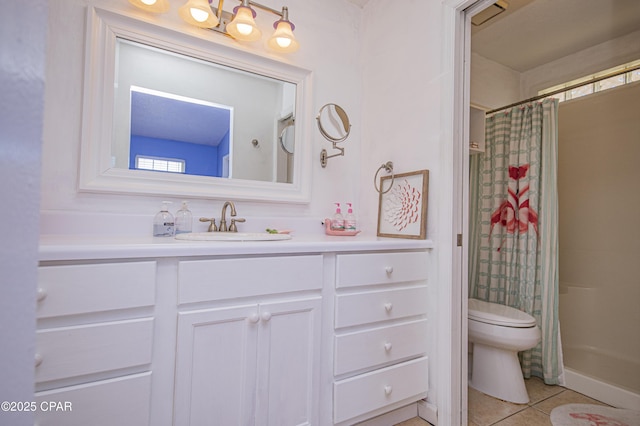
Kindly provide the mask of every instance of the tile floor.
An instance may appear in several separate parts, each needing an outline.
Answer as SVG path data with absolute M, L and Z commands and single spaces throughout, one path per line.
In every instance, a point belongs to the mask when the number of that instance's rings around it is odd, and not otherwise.
M 571 403 L 582 403 L 607 405 L 576 392 L 559 386 L 546 386 L 540 378 L 532 378 L 525 381 L 530 400 L 529 404 L 515 404 L 493 398 L 471 388 L 468 391 L 468 426 L 551 426 L 550 415 L 551 410 L 558 406 Z M 429 426 L 429 423 L 419 418 L 412 418 L 395 426 Z

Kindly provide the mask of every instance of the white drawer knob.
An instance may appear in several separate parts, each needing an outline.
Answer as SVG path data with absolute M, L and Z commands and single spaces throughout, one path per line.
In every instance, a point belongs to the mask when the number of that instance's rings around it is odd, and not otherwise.
M 254 313 L 247 317 L 247 322 L 254 324 L 258 322 L 260 318 L 258 314 L 256 313 Z
M 388 385 L 384 386 L 384 391 L 386 395 L 390 395 L 391 394 L 393 389 L 392 390 L 392 386 Z
M 392 311 L 393 308 L 393 304 L 391 303 L 385 303 L 384 306 L 385 309 L 388 313 Z
M 265 322 L 269 321 L 271 319 L 272 315 L 270 312 L 263 312 L 262 315 L 262 320 Z
M 393 267 L 391 266 L 386 266 L 385 269 L 387 275 L 391 275 L 393 271 Z
M 47 293 L 45 289 L 39 287 L 37 290 L 37 301 L 40 302 L 44 300 L 47 296 Z
M 42 363 L 43 362 L 43 358 L 41 354 L 37 353 L 36 352 L 34 359 L 35 367 L 39 367 Z
M 389 352 L 392 348 L 392 344 L 390 342 L 386 342 L 384 345 L 384 348 L 386 352 Z

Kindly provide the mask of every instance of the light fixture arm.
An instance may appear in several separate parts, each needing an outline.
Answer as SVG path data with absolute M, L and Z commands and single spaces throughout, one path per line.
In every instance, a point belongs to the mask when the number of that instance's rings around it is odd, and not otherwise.
M 261 9 L 267 11 L 284 18 L 284 14 L 283 13 L 279 11 L 264 5 L 262 5 L 251 0 L 247 2 L 251 5 Z M 285 18 L 288 19 L 288 18 L 289 17 Z
M 223 10 L 224 0 L 218 0 L 218 7 L 216 8 L 212 6 L 212 10 L 216 13 L 220 24 L 210 29 L 223 34 L 229 37 L 231 37 L 226 31 L 226 25 L 232 21 L 234 14 Z M 247 3 L 247 4 L 269 12 L 281 17 L 284 20 L 288 20 L 288 11 L 287 7 L 283 7 L 283 11 L 281 12 L 269 7 L 250 0 L 248 1 L 245 0 L 240 3 Z
M 218 26 L 216 27 L 220 27 L 222 23 L 223 12 L 223 8 L 224 0 L 219 0 L 218 3 L 218 8 L 212 10 L 215 10 L 217 18 L 218 18 L 219 22 Z

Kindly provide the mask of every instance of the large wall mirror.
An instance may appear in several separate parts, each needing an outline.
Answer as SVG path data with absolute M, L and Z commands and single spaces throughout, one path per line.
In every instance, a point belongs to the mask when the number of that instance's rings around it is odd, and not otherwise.
M 309 129 L 310 107 L 307 96 L 311 72 L 297 67 L 215 43 L 213 37 L 220 37 L 205 31 L 163 26 L 121 13 L 90 7 L 87 34 L 87 55 L 82 144 L 79 187 L 81 191 L 169 195 L 210 198 L 300 202 L 309 202 L 310 166 Z

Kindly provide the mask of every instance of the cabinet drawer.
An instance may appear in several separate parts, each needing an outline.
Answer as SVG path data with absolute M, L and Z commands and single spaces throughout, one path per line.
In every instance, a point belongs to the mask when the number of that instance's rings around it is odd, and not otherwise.
M 336 352 L 335 357 L 334 374 L 338 375 L 371 367 L 385 363 L 425 354 L 427 350 L 427 319 L 411 322 L 340 335 L 336 336 L 335 341 Z
M 417 400 L 425 397 L 428 390 L 428 357 L 424 357 L 396 365 L 334 383 L 334 422 L 338 423 L 397 402 L 405 400 L 409 403 L 410 399 Z
M 38 298 L 37 317 L 41 318 L 104 311 L 154 305 L 155 299 L 156 261 L 143 262 L 101 264 L 85 265 L 43 266 L 38 268 Z
M 94 373 L 147 364 L 151 362 L 153 327 L 153 318 L 148 318 L 132 320 L 48 329 L 37 331 L 36 336 L 36 382 L 40 383 L 48 381 Z
M 426 252 L 395 252 L 389 253 L 355 254 L 341 255 L 337 256 L 337 279 L 336 288 L 370 285 L 376 285 L 421 280 L 427 280 L 427 262 L 428 258 Z
M 321 289 L 323 281 L 323 268 L 322 255 L 292 256 L 240 259 L 223 259 L 188 261 L 179 262 L 179 281 L 178 300 L 180 304 L 268 294 Z
M 36 424 L 40 426 L 84 426 L 88 425 L 97 426 L 111 426 L 115 425 L 130 426 L 138 426 L 149 425 L 151 384 L 151 372 L 133 375 L 36 393 L 35 398 L 38 409 L 36 413 Z M 54 407 L 49 405 L 50 401 L 62 403 Z
M 335 328 L 339 328 L 361 324 L 425 314 L 427 302 L 427 286 L 420 286 L 398 289 L 338 295 L 336 299 L 336 309 Z

